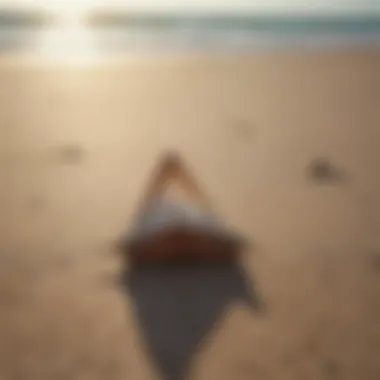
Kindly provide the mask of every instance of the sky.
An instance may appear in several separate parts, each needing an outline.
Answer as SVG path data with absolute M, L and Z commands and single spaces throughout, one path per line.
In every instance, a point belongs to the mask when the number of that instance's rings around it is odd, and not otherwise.
M 0 5 L 6 6 L 41 5 L 47 7 L 76 8 L 97 3 L 133 11 L 170 12 L 198 12 L 211 11 L 223 13 L 240 12 L 256 14 L 286 14 L 290 15 L 299 14 L 320 14 L 324 15 L 334 14 L 351 15 L 380 13 L 380 0 L 0 0 Z

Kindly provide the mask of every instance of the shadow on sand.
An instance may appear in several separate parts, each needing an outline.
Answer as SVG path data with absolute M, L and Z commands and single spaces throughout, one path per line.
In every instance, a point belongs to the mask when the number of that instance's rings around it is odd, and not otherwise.
M 255 312 L 262 313 L 265 309 L 264 305 L 256 290 L 247 279 L 243 271 L 237 263 L 233 265 L 173 267 L 149 267 L 134 270 L 121 276 L 123 292 L 131 297 L 135 315 L 139 323 L 142 335 L 151 358 L 161 372 L 163 380 L 185 380 L 189 364 L 206 339 L 212 332 L 231 304 L 235 302 L 243 302 Z

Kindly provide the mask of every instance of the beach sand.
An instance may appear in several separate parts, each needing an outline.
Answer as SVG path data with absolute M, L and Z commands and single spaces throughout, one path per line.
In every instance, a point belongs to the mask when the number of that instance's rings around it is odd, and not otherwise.
M 239 54 L 233 55 L 158 55 L 130 57 L 102 65 L 67 67 L 11 57 L 0 58 L 0 308 L 0 379 L 24 380 L 76 379 L 81 380 L 118 379 L 147 380 L 159 378 L 156 369 L 149 361 L 130 299 L 122 294 L 115 279 L 120 268 L 114 244 L 130 227 L 155 165 L 167 150 L 179 150 L 222 218 L 252 243 L 244 263 L 267 305 L 266 313 L 257 315 L 243 305 L 233 304 L 193 360 L 189 378 L 203 380 L 320 380 L 324 379 L 377 380 L 380 376 L 380 170 L 380 51 L 353 48 L 346 51 Z M 332 165 L 331 175 L 316 175 L 312 167 L 325 159 Z

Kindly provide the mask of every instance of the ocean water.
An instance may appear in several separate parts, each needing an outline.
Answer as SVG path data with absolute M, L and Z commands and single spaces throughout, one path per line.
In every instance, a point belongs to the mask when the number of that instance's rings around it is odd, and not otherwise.
M 164 50 L 196 50 L 211 49 L 244 50 L 266 48 L 311 48 L 362 45 L 380 45 L 380 15 L 370 15 L 354 17 L 312 16 L 297 17 L 234 15 L 228 16 L 208 15 L 169 15 L 108 13 L 104 12 L 91 12 L 81 20 L 78 32 L 86 30 L 87 35 L 91 35 L 94 48 L 109 53 L 135 49 Z M 56 47 L 60 44 L 69 46 L 78 42 L 75 33 L 64 33 L 68 26 L 67 20 L 60 20 L 59 16 L 35 12 L 0 12 L 0 50 L 20 51 L 33 49 L 50 35 L 61 35 L 54 43 Z

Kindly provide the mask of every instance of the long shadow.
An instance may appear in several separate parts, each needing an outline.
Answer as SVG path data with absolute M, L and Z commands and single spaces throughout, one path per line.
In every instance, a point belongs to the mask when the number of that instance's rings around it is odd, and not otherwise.
M 134 309 L 148 352 L 165 380 L 182 380 L 186 378 L 186 374 L 192 358 L 201 347 L 203 343 L 212 332 L 230 304 L 234 302 L 242 302 L 249 306 L 254 312 L 262 312 L 265 308 L 262 300 L 253 284 L 248 280 L 239 264 L 235 263 L 226 263 L 217 265 L 182 265 L 166 266 L 155 265 L 148 267 L 137 268 L 121 275 L 123 291 L 127 293 L 132 299 Z

